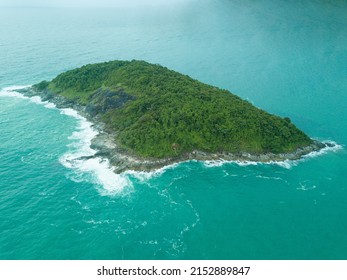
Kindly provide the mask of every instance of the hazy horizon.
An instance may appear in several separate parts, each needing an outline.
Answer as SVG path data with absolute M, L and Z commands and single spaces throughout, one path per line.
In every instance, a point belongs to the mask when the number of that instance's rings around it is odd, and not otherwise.
M 51 0 L 47 1 L 43 0 L 0 0 L 0 7 L 126 7 L 137 6 L 160 5 L 169 5 L 179 3 L 188 2 L 184 0 L 173 0 L 169 1 L 161 0 L 119 0 L 115 1 L 109 0 L 101 0 L 97 1 L 93 0 Z

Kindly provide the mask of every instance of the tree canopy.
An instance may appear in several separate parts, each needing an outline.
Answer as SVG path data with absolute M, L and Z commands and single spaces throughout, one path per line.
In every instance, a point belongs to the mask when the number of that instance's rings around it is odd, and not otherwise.
M 246 152 L 256 154 L 271 152 L 276 153 L 292 152 L 298 148 L 310 145 L 313 141 L 294 125 L 289 118 L 283 118 L 268 113 L 256 107 L 228 91 L 202 83 L 189 77 L 156 64 L 133 60 L 134 61 L 114 61 L 88 65 L 60 74 L 50 82 L 43 81 L 35 86 L 38 90 L 47 90 L 82 105 L 101 118 L 105 123 L 107 128 L 117 132 L 116 143 L 142 157 L 152 157 L 159 158 L 177 156 L 195 150 L 210 152 Z

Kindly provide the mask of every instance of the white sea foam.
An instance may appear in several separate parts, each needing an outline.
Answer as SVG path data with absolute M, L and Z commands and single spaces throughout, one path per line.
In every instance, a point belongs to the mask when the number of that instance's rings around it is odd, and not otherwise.
M 32 96 L 34 97 L 30 97 L 30 99 L 33 103 L 40 104 L 45 104 L 45 102 L 43 102 L 39 96 Z
M 180 163 L 174 163 L 157 169 L 152 171 L 139 171 L 129 170 L 124 172 L 123 174 L 125 175 L 129 175 L 137 179 L 141 182 L 142 182 L 146 181 L 154 177 L 158 177 L 160 176 L 168 170 L 176 168 Z
M 114 168 L 110 165 L 109 160 L 99 157 L 94 157 L 97 151 L 91 148 L 91 142 L 94 137 L 98 135 L 98 132 L 92 127 L 92 123 L 88 121 L 76 111 L 70 108 L 61 109 L 61 113 L 76 118 L 79 122 L 77 129 L 69 137 L 69 139 L 74 141 L 67 146 L 71 149 L 60 158 L 60 162 L 66 167 L 75 170 L 77 176 L 79 180 L 84 177 L 80 173 L 93 175 L 85 180 L 90 180 L 94 183 L 103 187 L 99 192 L 103 195 L 112 195 L 119 194 L 123 191 L 125 187 L 131 188 L 132 184 L 129 178 L 124 174 L 118 174 L 114 173 Z
M 68 145 L 69 151 L 62 155 L 59 160 L 61 164 L 68 168 L 73 170 L 74 175 L 68 177 L 77 182 L 88 180 L 90 180 L 94 183 L 101 186 L 100 191 L 101 195 L 113 195 L 121 193 L 125 187 L 131 187 L 132 185 L 130 180 L 126 174 L 117 174 L 113 172 L 113 168 L 110 164 L 108 160 L 100 157 L 92 157 L 98 152 L 90 147 L 92 139 L 99 133 L 96 130 L 92 128 L 92 123 L 88 121 L 76 111 L 70 108 L 66 108 L 62 109 L 59 109 L 61 114 L 70 116 L 78 120 L 77 130 L 72 133 L 68 138 L 74 142 Z M 42 101 L 39 96 L 28 97 L 16 91 L 30 87 L 30 85 L 27 86 L 17 86 L 7 87 L 1 90 L 0 91 L 0 96 L 7 96 L 29 100 L 31 102 L 42 105 L 50 109 L 56 109 L 55 105 L 47 101 Z
M 251 166 L 258 165 L 259 162 L 249 161 L 243 161 L 237 160 L 239 161 L 235 161 L 238 165 L 243 166 L 248 166 L 253 165 Z
M 331 147 L 327 146 L 322 149 L 318 151 L 315 151 L 303 156 L 301 159 L 295 160 L 272 161 L 268 162 L 242 161 L 244 160 L 232 160 L 230 161 L 221 159 L 215 160 L 209 160 L 201 161 L 205 167 L 209 168 L 218 167 L 222 166 L 226 164 L 236 164 L 240 166 L 255 166 L 259 164 L 270 165 L 276 165 L 290 170 L 293 166 L 297 166 L 299 163 L 308 159 L 323 155 L 329 152 L 336 152 L 342 149 L 343 147 L 335 142 L 333 141 L 327 140 L 321 142 L 326 143 L 330 143 Z M 153 171 L 136 171 L 130 170 L 125 172 L 124 174 L 130 175 L 141 181 L 141 182 L 146 181 L 154 177 L 160 176 L 168 170 L 173 169 L 183 162 L 179 162 L 161 168 Z M 197 162 L 197 160 L 188 160 L 187 162 Z
M 324 140 L 326 141 L 321 141 L 321 142 L 329 144 L 331 146 L 327 146 L 318 151 L 314 151 L 306 155 L 302 156 L 302 158 L 297 160 L 287 160 L 279 161 L 261 162 L 249 161 L 233 160 L 229 161 L 220 159 L 221 160 L 203 161 L 204 166 L 209 168 L 213 167 L 217 167 L 221 166 L 225 164 L 236 164 L 240 166 L 245 166 L 263 164 L 277 165 L 287 169 L 289 169 L 308 159 L 312 158 L 326 154 L 330 152 L 336 152 L 344 148 L 343 147 L 343 146 L 336 143 L 336 142 L 329 140 Z
M 29 99 L 29 98 L 20 93 L 16 92 L 14 92 L 3 89 L 3 90 L 0 91 L 0 96 L 5 96 L 14 97 L 22 99 Z
M 298 164 L 298 160 L 286 160 L 282 161 L 271 161 L 268 163 L 267 164 L 277 165 L 284 168 L 289 169 L 293 168 L 292 167 L 297 165 Z
M 297 160 L 288 160 L 275 162 L 270 162 L 270 164 L 274 164 L 289 169 L 293 167 L 293 166 L 297 166 L 299 163 L 315 157 L 320 156 L 326 154 L 330 152 L 337 152 L 342 149 L 343 149 L 343 146 L 336 143 L 336 142 L 329 140 L 323 140 L 322 143 L 326 143 L 330 145 L 323 148 L 318 151 L 314 151 L 310 153 L 305 155 L 301 158 Z
M 29 86 L 29 85 L 27 86 L 16 86 L 6 87 L 0 90 L 0 96 L 5 96 L 14 97 L 22 99 L 29 99 L 29 97 L 27 97 L 22 94 L 18 92 L 15 91 L 18 90 L 23 89 L 31 86 Z
M 257 165 L 262 162 L 247 161 L 237 160 L 226 160 L 221 159 L 217 160 L 212 160 L 202 161 L 203 165 L 208 168 L 218 167 L 222 166 L 226 164 L 236 164 L 240 166 L 244 166 Z
M 52 103 L 49 102 L 43 106 L 47 107 L 46 108 L 52 109 L 56 108 L 56 105 Z
M 42 101 L 41 97 L 37 96 L 28 97 L 21 93 L 16 90 L 18 90 L 25 89 L 31 87 L 31 85 L 27 85 L 25 86 L 15 86 L 7 87 L 1 90 L 0 91 L 0 96 L 6 96 L 18 98 L 28 100 L 34 103 L 38 104 L 43 105 L 47 108 L 48 108 L 52 109 L 56 107 L 55 104 L 52 103 L 47 101 Z
M 91 174 L 93 182 L 103 186 L 100 194 L 109 195 L 120 193 L 126 187 L 132 186 L 129 176 L 136 178 L 142 182 L 161 175 L 170 169 L 176 168 L 181 163 L 175 163 L 150 172 L 129 170 L 121 174 L 115 174 L 108 160 L 98 157 L 93 157 L 97 152 L 90 147 L 92 139 L 99 133 L 92 128 L 92 123 L 89 122 L 75 110 L 70 108 L 59 109 L 62 114 L 70 116 L 79 121 L 77 130 L 70 135 L 69 139 L 74 141 L 68 146 L 70 150 L 60 158 L 60 162 L 66 167 L 75 170 L 77 177 L 79 182 L 83 176 L 79 172 Z M 202 161 L 205 167 L 218 167 L 227 164 L 233 163 L 241 166 L 245 166 L 263 164 L 268 164 L 277 165 L 289 169 L 297 164 L 301 161 L 331 152 L 336 152 L 343 147 L 332 141 L 322 141 L 332 145 L 331 147 L 327 146 L 321 150 L 312 152 L 304 156 L 298 160 L 291 160 L 264 162 L 245 161 L 237 160 L 229 161 L 220 159 L 214 160 Z M 32 97 L 28 97 L 17 91 L 31 86 L 12 86 L 0 90 L 0 96 L 9 96 L 24 99 L 28 99 L 32 102 L 43 105 L 47 108 L 53 109 L 57 108 L 54 104 L 46 101 L 42 101 L 40 97 L 36 96 Z
M 308 154 L 303 156 L 303 158 L 310 158 L 318 156 L 325 154 L 329 152 L 336 152 L 344 148 L 342 147 L 344 146 L 337 144 L 335 141 L 327 140 L 321 142 L 326 143 L 332 146 L 327 146 L 322 149 L 318 151 L 314 151 Z
M 306 191 L 315 189 L 318 187 L 315 185 L 308 184 L 310 183 L 306 181 L 302 183 L 301 182 L 299 183 L 300 187 L 296 188 L 299 190 Z
M 264 179 L 271 180 L 284 180 L 280 177 L 272 177 L 260 175 L 257 175 L 256 178 Z
M 208 160 L 203 162 L 204 166 L 207 167 L 218 167 L 223 165 L 228 161 L 224 160 L 220 159 L 221 160 Z
M 14 91 L 19 90 L 31 87 L 31 85 L 13 85 L 15 86 L 11 86 L 3 88 L 1 91 L 9 92 L 10 95 L 10 92 L 16 92 Z
M 83 116 L 79 115 L 77 111 L 71 108 L 62 108 L 61 110 L 60 108 L 61 114 L 62 114 L 70 116 L 75 118 L 79 120 L 85 121 L 87 122 L 85 118 Z M 81 124 L 79 125 L 83 125 L 87 126 L 89 124 Z

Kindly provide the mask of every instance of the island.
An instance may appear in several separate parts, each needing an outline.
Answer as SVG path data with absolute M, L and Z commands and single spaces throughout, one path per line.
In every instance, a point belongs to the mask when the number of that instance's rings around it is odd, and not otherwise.
M 170 164 L 187 160 L 218 160 L 255 161 L 266 162 L 298 159 L 311 152 L 324 148 L 327 144 L 313 140 L 295 126 L 288 117 L 283 118 L 266 112 L 226 90 L 200 82 L 190 77 L 156 64 L 152 64 L 144 61 L 134 60 L 130 61 L 113 61 L 86 65 L 82 67 L 62 73 L 51 81 L 43 81 L 31 87 L 31 95 L 40 95 L 42 99 L 55 103 L 57 107 L 74 109 L 94 123 L 100 134 L 93 140 L 92 147 L 98 151 L 95 156 L 107 157 L 115 168 L 115 172 L 122 172 L 129 169 L 140 170 L 152 170 Z

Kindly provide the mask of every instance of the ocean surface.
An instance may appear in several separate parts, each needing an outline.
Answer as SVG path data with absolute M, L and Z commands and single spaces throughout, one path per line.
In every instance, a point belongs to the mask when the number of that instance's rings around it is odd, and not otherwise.
M 188 1 L 178 3 L 174 1 L 162 6 L 84 9 L 80 8 L 0 8 L 0 259 L 347 259 L 347 110 L 347 2 L 318 0 L 292 1 L 248 0 Z M 339 146 L 296 162 L 289 161 L 278 164 L 259 164 L 186 161 L 151 173 L 129 172 L 114 175 L 106 159 L 78 160 L 80 156 L 96 153 L 89 146 L 91 140 L 97 133 L 91 124 L 70 109 L 60 110 L 38 98 L 26 98 L 17 92 L 21 87 L 54 78 L 59 73 L 86 64 L 116 59 L 139 59 L 160 64 L 210 84 L 227 89 L 263 109 L 281 116 L 288 116 L 300 128 L 315 139 L 334 141 Z

